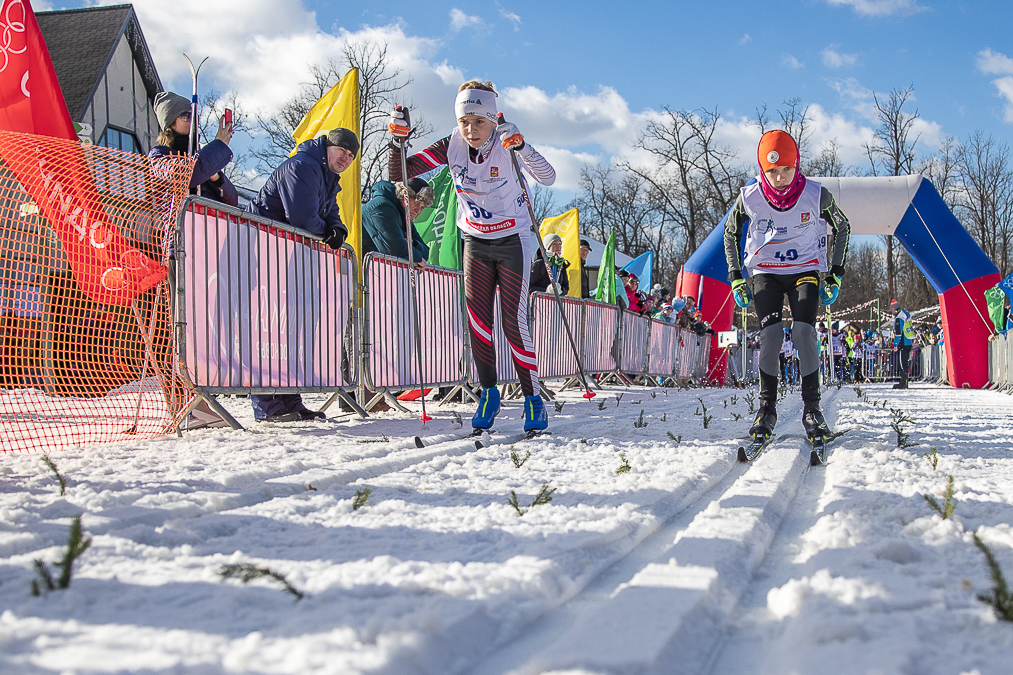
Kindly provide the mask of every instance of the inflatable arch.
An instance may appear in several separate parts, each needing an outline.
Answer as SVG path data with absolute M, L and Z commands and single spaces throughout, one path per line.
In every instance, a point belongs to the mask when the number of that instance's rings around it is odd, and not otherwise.
M 852 234 L 893 235 L 908 252 L 939 295 L 944 334 L 949 382 L 954 386 L 980 388 L 988 383 L 988 337 L 992 334 L 983 293 L 1001 280 L 998 269 L 970 236 L 947 206 L 929 180 L 919 175 L 894 177 L 814 178 L 833 193 L 838 204 L 850 221 Z M 723 231 L 727 214 L 685 264 L 677 288 L 678 295 L 692 295 L 698 299 L 703 316 L 717 330 L 731 329 L 735 305 L 731 297 L 723 246 Z M 712 351 L 711 376 L 723 380 L 726 364 L 716 346 Z

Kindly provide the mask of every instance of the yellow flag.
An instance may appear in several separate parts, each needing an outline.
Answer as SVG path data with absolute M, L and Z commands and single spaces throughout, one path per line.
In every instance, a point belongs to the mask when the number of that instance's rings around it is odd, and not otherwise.
M 580 257 L 579 212 L 575 207 L 558 216 L 543 219 L 540 228 L 540 235 L 543 237 L 548 234 L 554 233 L 559 235 L 563 242 L 562 256 L 570 263 L 568 271 L 569 290 L 567 296 L 579 298 L 581 293 L 581 268 L 582 262 Z
M 324 134 L 335 128 L 343 127 L 353 131 L 361 142 L 359 86 L 359 70 L 354 68 L 347 72 L 307 113 L 293 133 L 296 145 Z M 362 233 L 361 228 L 361 197 L 360 152 L 348 169 L 341 174 L 341 190 L 337 196 L 340 216 L 348 231 L 348 242 L 355 250 L 361 270 Z

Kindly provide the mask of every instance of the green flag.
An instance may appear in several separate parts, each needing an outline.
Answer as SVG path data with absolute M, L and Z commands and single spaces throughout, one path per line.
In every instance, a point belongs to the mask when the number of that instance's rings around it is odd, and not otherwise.
M 423 240 L 429 247 L 430 253 L 427 263 L 459 270 L 463 269 L 461 258 L 461 238 L 456 224 L 457 204 L 456 191 L 447 166 L 443 167 L 435 176 L 428 181 L 435 194 L 434 205 L 423 210 L 415 221 L 415 225 Z
M 615 265 L 614 261 L 615 255 L 615 231 L 611 231 L 603 253 L 599 269 L 595 299 L 601 302 L 605 302 L 611 304 L 616 304 L 616 300 Z
M 997 332 L 1005 333 L 1005 294 L 997 286 L 987 289 L 984 293 L 986 300 L 988 314 L 994 325 Z

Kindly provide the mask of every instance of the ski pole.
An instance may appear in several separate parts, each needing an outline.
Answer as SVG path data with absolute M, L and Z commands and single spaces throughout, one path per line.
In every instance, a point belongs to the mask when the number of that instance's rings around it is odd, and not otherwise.
M 510 149 L 510 154 L 514 171 L 518 181 L 527 207 L 531 222 L 531 229 L 534 235 L 549 277 L 552 278 L 548 255 L 539 235 L 533 208 L 524 177 L 522 176 L 515 149 Z M 552 283 L 553 294 L 572 350 L 576 359 L 580 378 L 585 390 L 583 397 L 589 400 L 597 395 L 590 388 L 585 377 L 582 362 L 573 337 L 556 284 Z M 499 125 L 505 124 L 505 119 L 502 113 L 498 113 Z
M 410 282 L 409 292 L 414 321 L 414 335 L 419 374 L 422 410 L 421 420 L 423 425 L 432 419 L 426 412 L 425 391 L 425 380 L 423 369 L 422 344 L 420 330 L 420 318 L 417 293 L 417 273 L 414 266 L 413 253 L 412 220 L 410 213 L 410 199 L 408 193 L 408 173 L 406 157 L 406 145 L 408 140 L 407 136 L 399 139 L 399 144 L 403 185 L 405 186 L 404 199 L 406 238 L 408 255 Z
M 189 156 L 193 157 L 196 152 L 197 147 L 198 83 L 199 70 L 209 57 L 205 57 L 198 65 L 195 70 L 193 63 L 185 53 L 183 55 L 187 62 L 190 68 L 192 76 L 191 122 L 191 126 L 189 142 Z

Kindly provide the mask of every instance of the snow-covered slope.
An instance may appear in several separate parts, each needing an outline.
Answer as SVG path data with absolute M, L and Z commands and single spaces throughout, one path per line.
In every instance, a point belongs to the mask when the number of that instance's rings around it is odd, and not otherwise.
M 733 454 L 751 418 L 745 392 L 730 389 L 670 390 L 639 388 L 606 391 L 589 404 L 573 392 L 551 420 L 553 435 L 515 445 L 495 444 L 482 449 L 458 440 L 449 408 L 439 408 L 428 427 L 393 413 L 362 421 L 344 416 L 321 423 L 253 426 L 245 401 L 227 402 L 250 431 L 206 430 L 177 439 L 63 451 L 52 456 L 68 483 L 65 497 L 37 454 L 0 457 L 0 672 L 348 673 L 583 672 L 914 673 L 1002 672 L 1013 656 L 1013 625 L 999 623 L 974 594 L 990 588 L 987 568 L 970 535 L 977 530 L 1013 575 L 1013 480 L 1011 398 L 995 393 L 921 387 L 900 393 L 879 385 L 867 387 L 870 400 L 886 400 L 918 419 L 914 448 L 897 449 L 889 410 L 861 400 L 849 387 L 824 394 L 829 421 L 848 433 L 840 439 L 828 467 L 808 469 L 796 394 L 782 401 L 778 440 L 753 466 L 736 465 Z M 29 594 L 35 557 L 53 563 L 61 556 L 72 517 L 81 514 L 93 544 L 80 560 L 70 589 L 35 598 Z M 272 568 L 309 596 L 298 602 L 268 581 L 221 581 L 217 571 L 226 563 L 251 563 Z M 945 522 L 932 512 L 920 493 L 942 494 L 949 474 L 955 475 L 955 515 Z M 551 503 L 532 507 L 522 517 L 506 502 L 513 491 L 525 507 L 545 484 L 555 489 Z M 497 425 L 504 433 L 520 429 L 520 406 L 508 403 Z M 936 471 L 921 454 L 933 444 L 940 455 Z M 353 497 L 369 486 L 368 504 L 353 511 Z M 428 442 L 421 450 L 410 439 L 417 432 Z

